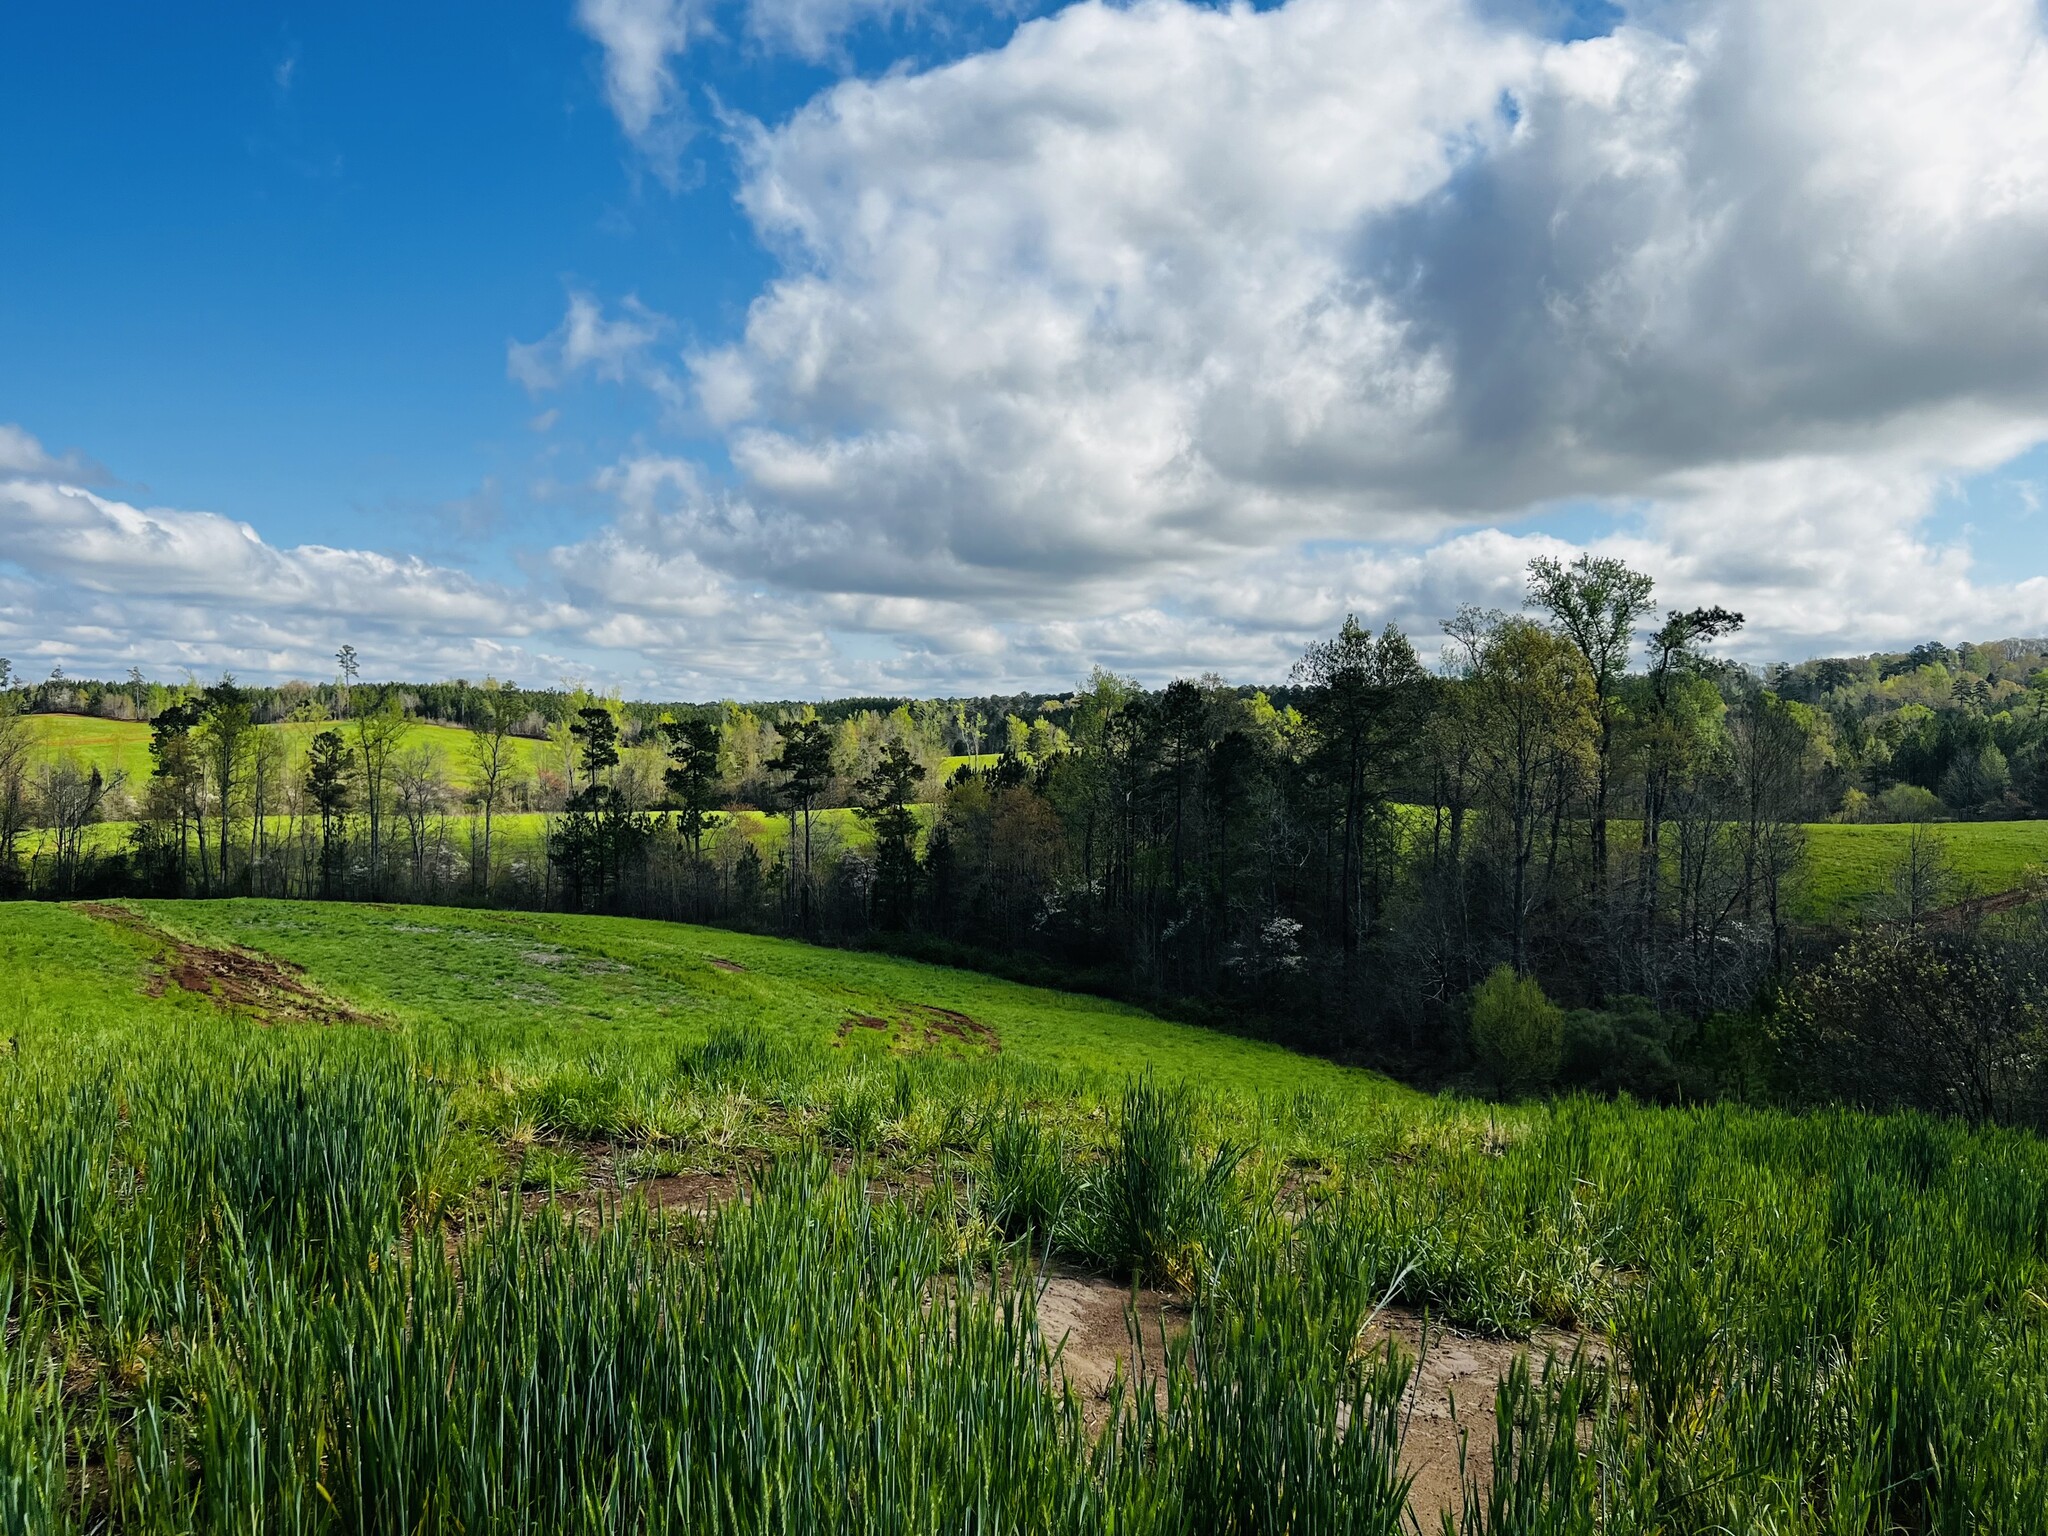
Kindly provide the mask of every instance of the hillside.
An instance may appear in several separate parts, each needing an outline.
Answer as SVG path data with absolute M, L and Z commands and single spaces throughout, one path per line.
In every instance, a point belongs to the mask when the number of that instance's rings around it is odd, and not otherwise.
M 857 1056 L 913 1044 L 967 1057 L 1000 1055 L 1005 1068 L 1068 1073 L 1100 1082 L 1152 1068 L 1165 1079 L 1254 1092 L 1322 1091 L 1375 1095 L 1404 1092 L 1383 1079 L 1251 1041 L 1168 1021 L 1101 999 L 1017 985 L 969 972 L 725 931 L 641 920 L 465 910 L 238 900 L 213 902 L 135 902 L 113 907 L 0 905 L 0 986 L 18 989 L 31 1009 L 117 1006 L 120 1017 L 146 1029 L 182 1015 L 192 1002 L 177 989 L 150 990 L 150 955 L 167 940 L 251 950 L 285 963 L 322 993 L 416 1040 L 421 1048 L 522 1075 L 586 1061 L 593 1053 L 660 1074 L 721 1025 L 753 1031 L 800 1049 L 840 1049 Z M 975 1022 L 966 1037 L 947 1033 L 955 1015 Z M 247 1013 L 263 1020 L 260 1000 Z

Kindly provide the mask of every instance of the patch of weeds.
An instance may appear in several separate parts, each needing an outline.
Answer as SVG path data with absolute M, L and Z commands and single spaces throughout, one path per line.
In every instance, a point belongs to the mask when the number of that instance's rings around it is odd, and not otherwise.
M 1075 1234 L 1083 1250 L 1112 1273 L 1153 1282 L 1171 1277 L 1184 1283 L 1197 1279 L 1242 1208 L 1235 1174 L 1244 1151 L 1227 1141 L 1204 1164 L 1195 1145 L 1193 1104 L 1185 1088 L 1162 1089 L 1149 1075 L 1126 1086 L 1114 1141 L 1106 1158 L 1079 1191 Z
M 982 1207 L 989 1219 L 1008 1236 L 1050 1236 L 1062 1231 L 1071 1214 L 1079 1184 L 1067 1138 L 1056 1129 L 1049 1128 L 1013 1106 L 991 1127 L 983 1159 L 979 1189 Z
M 519 1187 L 524 1190 L 542 1190 L 552 1193 L 582 1189 L 587 1181 L 582 1161 L 575 1154 L 565 1149 L 537 1144 L 526 1149 L 519 1163 Z
M 869 1148 L 875 1145 L 894 1096 L 891 1088 L 867 1074 L 856 1074 L 840 1080 L 828 1093 L 823 1124 L 824 1134 L 829 1141 L 851 1148 Z
M 694 1160 L 684 1153 L 672 1148 L 660 1147 L 643 1147 L 627 1152 L 617 1162 L 617 1173 L 622 1180 L 637 1180 L 673 1177 L 695 1170 Z

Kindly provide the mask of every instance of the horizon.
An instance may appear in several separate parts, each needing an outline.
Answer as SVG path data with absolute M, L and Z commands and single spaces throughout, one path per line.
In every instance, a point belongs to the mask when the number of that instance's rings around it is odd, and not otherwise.
M 1750 620 L 1721 654 L 1753 666 L 1902 651 L 1925 638 L 2048 631 L 2048 16 L 2034 0 L 1986 0 L 1956 17 L 1890 0 L 1845 12 L 1820 0 L 1435 0 L 1060 4 L 1036 0 L 561 0 L 516 12 L 234 8 L 206 20 L 124 13 L 115 46 L 96 6 L 15 18 L 0 66 L 0 206 L 15 237 L 0 248 L 0 650 L 26 672 L 311 678 L 344 641 L 394 680 L 556 677 L 648 701 L 978 697 L 1068 691 L 1096 665 L 1154 687 L 1175 676 L 1276 677 L 1348 613 L 1429 640 L 1460 605 L 1517 609 L 1529 559 L 1593 551 L 1650 573 L 1660 609 L 1724 604 Z

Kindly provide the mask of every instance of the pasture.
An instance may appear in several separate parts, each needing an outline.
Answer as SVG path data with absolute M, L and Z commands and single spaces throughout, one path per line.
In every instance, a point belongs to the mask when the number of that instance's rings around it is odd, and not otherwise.
M 939 968 L 671 924 L 440 909 L 237 901 L 0 909 L 0 1306 L 0 1528 L 42 1531 L 1402 1531 L 1449 1521 L 1462 1531 L 2037 1531 L 2048 1504 L 2048 1150 L 2034 1137 L 1903 1117 L 1459 1101 L 1114 1005 Z

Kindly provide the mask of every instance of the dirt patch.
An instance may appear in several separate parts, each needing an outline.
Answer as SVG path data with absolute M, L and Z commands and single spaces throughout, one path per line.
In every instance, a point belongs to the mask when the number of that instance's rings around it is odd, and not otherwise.
M 1391 1338 L 1417 1363 L 1404 1403 L 1408 1418 L 1401 1463 L 1412 1479 L 1410 1510 L 1422 1531 L 1437 1529 L 1443 1513 L 1462 1514 L 1459 1445 L 1465 1443 L 1467 1472 L 1485 1485 L 1491 1474 L 1494 1396 L 1516 1358 L 1532 1353 L 1538 1362 L 1547 1351 L 1565 1359 L 1581 1344 L 1596 1359 L 1608 1356 L 1603 1340 L 1547 1328 L 1525 1342 L 1453 1333 L 1432 1320 L 1426 1327 L 1422 1314 L 1389 1307 L 1368 1327 L 1361 1342 L 1367 1350 L 1379 1349 Z M 1121 1366 L 1128 1392 L 1136 1376 L 1129 1320 L 1133 1304 L 1130 1287 L 1099 1277 L 1055 1271 L 1045 1277 L 1038 1307 L 1039 1331 L 1049 1346 L 1061 1346 L 1060 1363 L 1068 1381 L 1080 1395 L 1090 1432 L 1098 1432 L 1109 1419 L 1109 1386 Z M 1178 1338 L 1189 1325 L 1187 1305 L 1167 1292 L 1140 1290 L 1134 1306 L 1143 1342 L 1144 1373 L 1162 1408 L 1164 1341 Z
M 744 973 L 748 970 L 744 965 L 725 958 L 713 956 L 706 956 L 707 963 L 716 969 L 729 973 Z
M 103 903 L 83 903 L 77 909 L 96 919 L 116 923 L 148 937 L 157 944 L 156 971 L 144 988 L 149 996 L 160 997 L 172 988 L 211 997 L 218 1009 L 252 1014 L 263 1023 L 375 1024 L 375 1017 L 316 989 L 305 977 L 304 967 L 251 950 L 205 945 L 181 939 L 159 928 L 129 908 Z
M 1505 1340 L 1454 1332 L 1434 1321 L 1403 1308 L 1387 1308 L 1368 1327 L 1362 1340 L 1368 1349 L 1376 1349 L 1392 1338 L 1417 1362 L 1404 1403 L 1408 1416 L 1402 1454 L 1403 1469 L 1412 1477 L 1410 1509 L 1424 1531 L 1437 1528 L 1444 1513 L 1461 1514 L 1463 1493 L 1459 1467 L 1460 1444 L 1465 1448 L 1467 1474 L 1485 1486 L 1491 1478 L 1495 1389 L 1518 1357 L 1533 1355 L 1532 1370 L 1547 1351 L 1565 1359 L 1583 1342 L 1590 1356 L 1607 1355 L 1600 1340 L 1556 1329 L 1540 1329 L 1527 1341 Z
M 920 1006 L 916 1010 L 929 1034 L 940 1035 L 985 1048 L 992 1054 L 1001 1050 L 1000 1038 L 992 1027 L 963 1013 L 933 1006 Z
M 1059 1349 L 1058 1366 L 1081 1399 L 1089 1431 L 1098 1432 L 1108 1422 L 1111 1406 L 1110 1386 L 1121 1365 L 1127 1394 L 1133 1390 L 1140 1371 L 1133 1348 L 1130 1321 L 1134 1306 L 1142 1348 L 1142 1370 L 1161 1409 L 1165 1406 L 1164 1343 L 1186 1332 L 1187 1308 L 1165 1292 L 1140 1289 L 1134 1301 L 1130 1287 L 1098 1276 L 1056 1272 L 1044 1275 L 1037 1305 L 1038 1332 L 1049 1346 Z
M 1001 1048 L 1000 1037 L 992 1027 L 961 1012 L 928 1005 L 913 1005 L 893 1019 L 862 1013 L 851 1013 L 836 1029 L 836 1041 L 844 1042 L 856 1028 L 886 1033 L 891 1050 L 909 1053 L 937 1046 L 952 1049 L 963 1048 L 995 1055 Z

